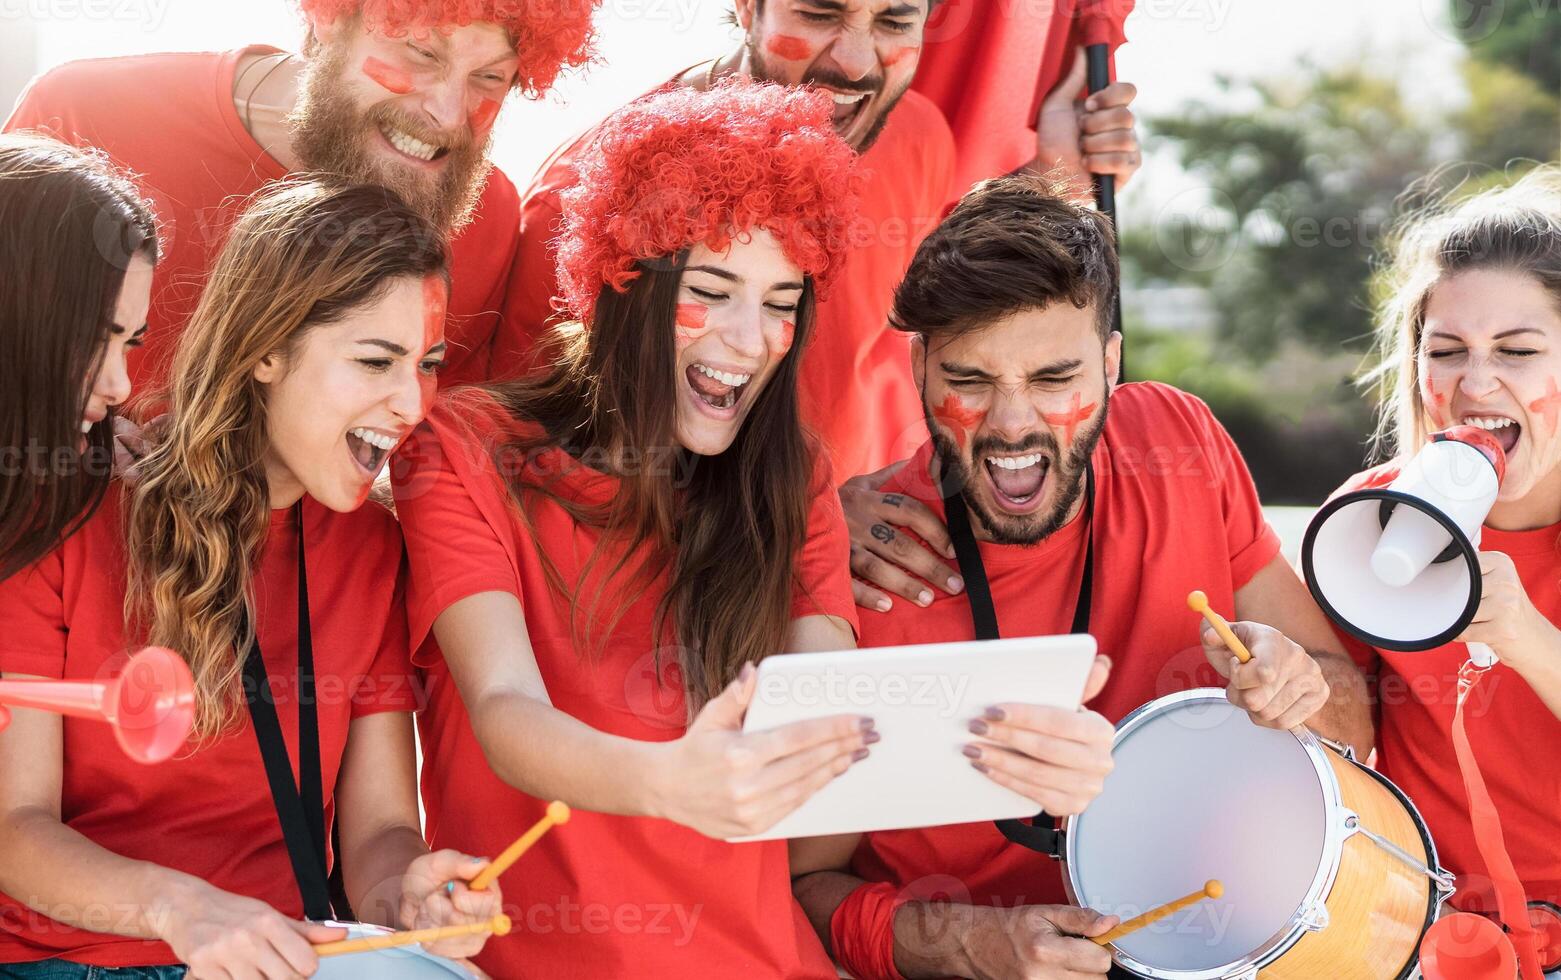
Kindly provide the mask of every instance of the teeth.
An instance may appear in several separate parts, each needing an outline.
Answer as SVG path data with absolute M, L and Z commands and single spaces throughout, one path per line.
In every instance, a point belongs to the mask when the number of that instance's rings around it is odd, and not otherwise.
M 82 434 L 89 434 L 92 428 L 93 424 L 91 421 L 84 419 L 80 425 L 80 430 Z
M 1503 428 L 1515 424 L 1513 419 L 1502 417 L 1477 417 L 1471 416 L 1463 419 L 1462 424 L 1475 426 L 1487 430 L 1493 430 Z
M 986 458 L 989 463 L 1000 468 L 1012 470 L 1017 470 L 1036 465 L 1044 459 L 1044 454 L 1031 454 L 1026 456 L 1014 457 L 1006 457 L 990 456 Z
M 432 159 L 440 148 L 436 146 L 416 139 L 398 130 L 383 128 L 382 132 L 393 146 L 405 154 L 427 161 Z
M 381 450 L 389 451 L 395 447 L 397 440 L 391 437 L 363 428 L 355 428 L 349 432 L 364 442 Z
M 867 93 L 862 93 L 848 94 L 836 92 L 832 92 L 833 101 L 838 105 L 849 105 L 857 103 L 866 98 Z
M 752 374 L 732 374 L 714 370 L 702 364 L 695 363 L 695 367 L 701 373 L 724 384 L 734 387 L 740 387 L 747 384 L 752 378 Z

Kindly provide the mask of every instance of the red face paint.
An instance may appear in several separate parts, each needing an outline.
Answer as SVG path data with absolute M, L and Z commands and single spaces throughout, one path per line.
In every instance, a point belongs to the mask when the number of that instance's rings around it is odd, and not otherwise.
M 784 60 L 803 61 L 811 60 L 813 56 L 813 49 L 804 39 L 789 35 L 777 35 L 766 41 L 766 51 Z
M 1448 424 L 1445 412 L 1447 397 L 1446 393 L 1437 391 L 1428 378 L 1424 384 L 1423 396 L 1427 411 L 1431 418 L 1434 425 L 1439 429 L 1444 427 Z
M 1550 427 L 1555 430 L 1557 423 L 1557 415 L 1561 410 L 1561 391 L 1558 391 L 1556 380 L 1553 376 L 1547 380 L 1547 394 L 1529 404 L 1529 411 L 1542 413 Z
M 934 420 L 950 429 L 957 446 L 963 451 L 970 432 L 976 429 L 984 420 L 987 414 L 985 410 L 971 409 L 960 400 L 957 395 L 951 392 L 945 398 L 941 404 L 933 409 Z
M 922 47 L 918 46 L 902 46 L 890 52 L 880 60 L 885 67 L 893 67 L 907 58 L 920 53 Z
M 491 128 L 503 104 L 495 99 L 484 98 L 479 106 L 469 114 L 468 121 L 473 133 L 480 136 L 486 134 Z
M 429 275 L 423 281 L 424 329 L 424 354 L 443 342 L 447 308 L 447 288 L 442 278 L 436 275 Z M 437 391 L 437 376 L 420 372 L 421 397 L 423 410 L 425 414 L 432 405 Z
M 1072 444 L 1077 430 L 1082 423 L 1092 417 L 1096 407 L 1095 402 L 1081 408 L 1082 398 L 1080 392 L 1073 392 L 1069 410 L 1061 413 L 1042 413 L 1043 420 L 1050 425 L 1064 427 L 1065 436 L 1060 448 L 1065 449 Z
M 782 321 L 778 334 L 773 337 L 770 346 L 771 356 L 778 359 L 788 353 L 794 343 L 795 325 L 792 321 Z
M 676 308 L 676 335 L 680 346 L 685 346 L 706 333 L 709 308 L 701 304 L 689 303 L 687 304 L 678 304 Z
M 362 65 L 363 74 L 393 94 L 404 95 L 413 92 L 414 85 L 409 72 L 372 56 L 365 59 Z

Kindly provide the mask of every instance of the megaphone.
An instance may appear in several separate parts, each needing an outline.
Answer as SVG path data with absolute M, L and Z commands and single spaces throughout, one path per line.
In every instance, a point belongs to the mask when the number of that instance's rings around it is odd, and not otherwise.
M 1371 646 L 1394 651 L 1425 651 L 1453 641 L 1471 622 L 1480 604 L 1482 579 L 1478 549 L 1481 527 L 1496 501 L 1505 471 L 1505 455 L 1496 437 L 1476 426 L 1459 426 L 1435 434 L 1389 486 L 1344 493 L 1321 507 L 1308 525 L 1301 548 L 1302 573 L 1313 596 L 1330 619 L 1352 635 Z M 1480 666 L 1491 666 L 1497 657 L 1486 644 L 1470 643 L 1470 656 Z
M 68 716 L 100 720 L 112 726 L 121 749 L 133 760 L 150 765 L 168 759 L 187 741 L 195 718 L 194 680 L 184 660 L 171 650 L 150 646 L 133 656 L 117 677 L 109 681 L 75 681 L 22 679 L 0 680 L 0 705 L 38 709 Z M 0 707 L 0 730 L 9 722 L 9 713 Z

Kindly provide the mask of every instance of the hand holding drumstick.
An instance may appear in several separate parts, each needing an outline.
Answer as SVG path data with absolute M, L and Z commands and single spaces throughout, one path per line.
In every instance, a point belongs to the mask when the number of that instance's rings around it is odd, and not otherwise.
M 1228 623 L 1209 606 L 1206 595 L 1197 590 L 1188 596 L 1188 607 L 1204 616 L 1206 622 L 1200 634 L 1204 651 L 1213 668 L 1230 681 L 1226 695 L 1233 705 L 1246 711 L 1257 726 L 1288 731 L 1302 725 L 1326 703 L 1331 691 L 1316 660 L 1302 647 L 1277 630 L 1263 624 L 1247 622 Z

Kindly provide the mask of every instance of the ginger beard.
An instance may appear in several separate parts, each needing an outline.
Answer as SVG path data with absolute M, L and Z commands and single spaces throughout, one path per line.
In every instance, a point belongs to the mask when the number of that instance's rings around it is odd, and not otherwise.
M 923 394 L 923 407 L 941 477 L 939 487 L 944 492 L 957 488 L 993 543 L 1009 545 L 1035 545 L 1062 527 L 1084 491 L 1086 466 L 1101 437 L 1107 417 L 1109 385 L 1100 400 L 1098 413 L 1080 416 L 1086 407 L 1077 406 L 1067 420 L 1046 415 L 1047 422 L 1073 429 L 1074 437 L 1066 448 L 1060 448 L 1056 437 L 1044 427 L 1015 444 L 996 437 L 979 435 L 985 412 L 973 412 L 961 404 L 951 391 L 935 409 Z M 1038 454 L 1043 458 L 1035 465 L 1013 470 L 993 465 L 986 457 Z
M 395 191 L 413 208 L 445 232 L 456 232 L 468 224 L 484 189 L 491 163 L 486 156 L 492 131 L 464 127 L 453 133 L 436 130 L 409 116 L 388 100 L 363 108 L 358 105 L 347 82 L 350 72 L 364 73 L 361 66 L 351 67 L 345 44 L 331 44 L 306 65 L 300 83 L 299 99 L 289 119 L 295 151 L 308 169 L 340 174 L 354 181 L 380 185 Z M 443 165 L 436 172 L 390 161 L 373 144 L 387 142 L 381 131 L 388 125 L 424 142 L 442 147 L 434 162 Z M 376 83 L 393 95 L 400 86 L 398 79 L 377 71 Z
M 886 78 L 880 71 L 876 76 L 853 81 L 841 73 L 814 65 L 805 70 L 800 80 L 794 80 L 777 62 L 805 62 L 817 57 L 813 47 L 805 39 L 788 35 L 774 35 L 762 41 L 750 34 L 746 42 L 752 76 L 758 79 L 782 85 L 801 84 L 827 88 L 846 93 L 865 93 L 867 97 L 852 104 L 836 104 L 833 119 L 837 133 L 859 153 L 865 153 L 879 138 L 895 107 L 911 86 L 910 78 L 894 93 L 885 92 Z M 903 60 L 908 49 L 899 49 L 886 64 L 896 64 Z

